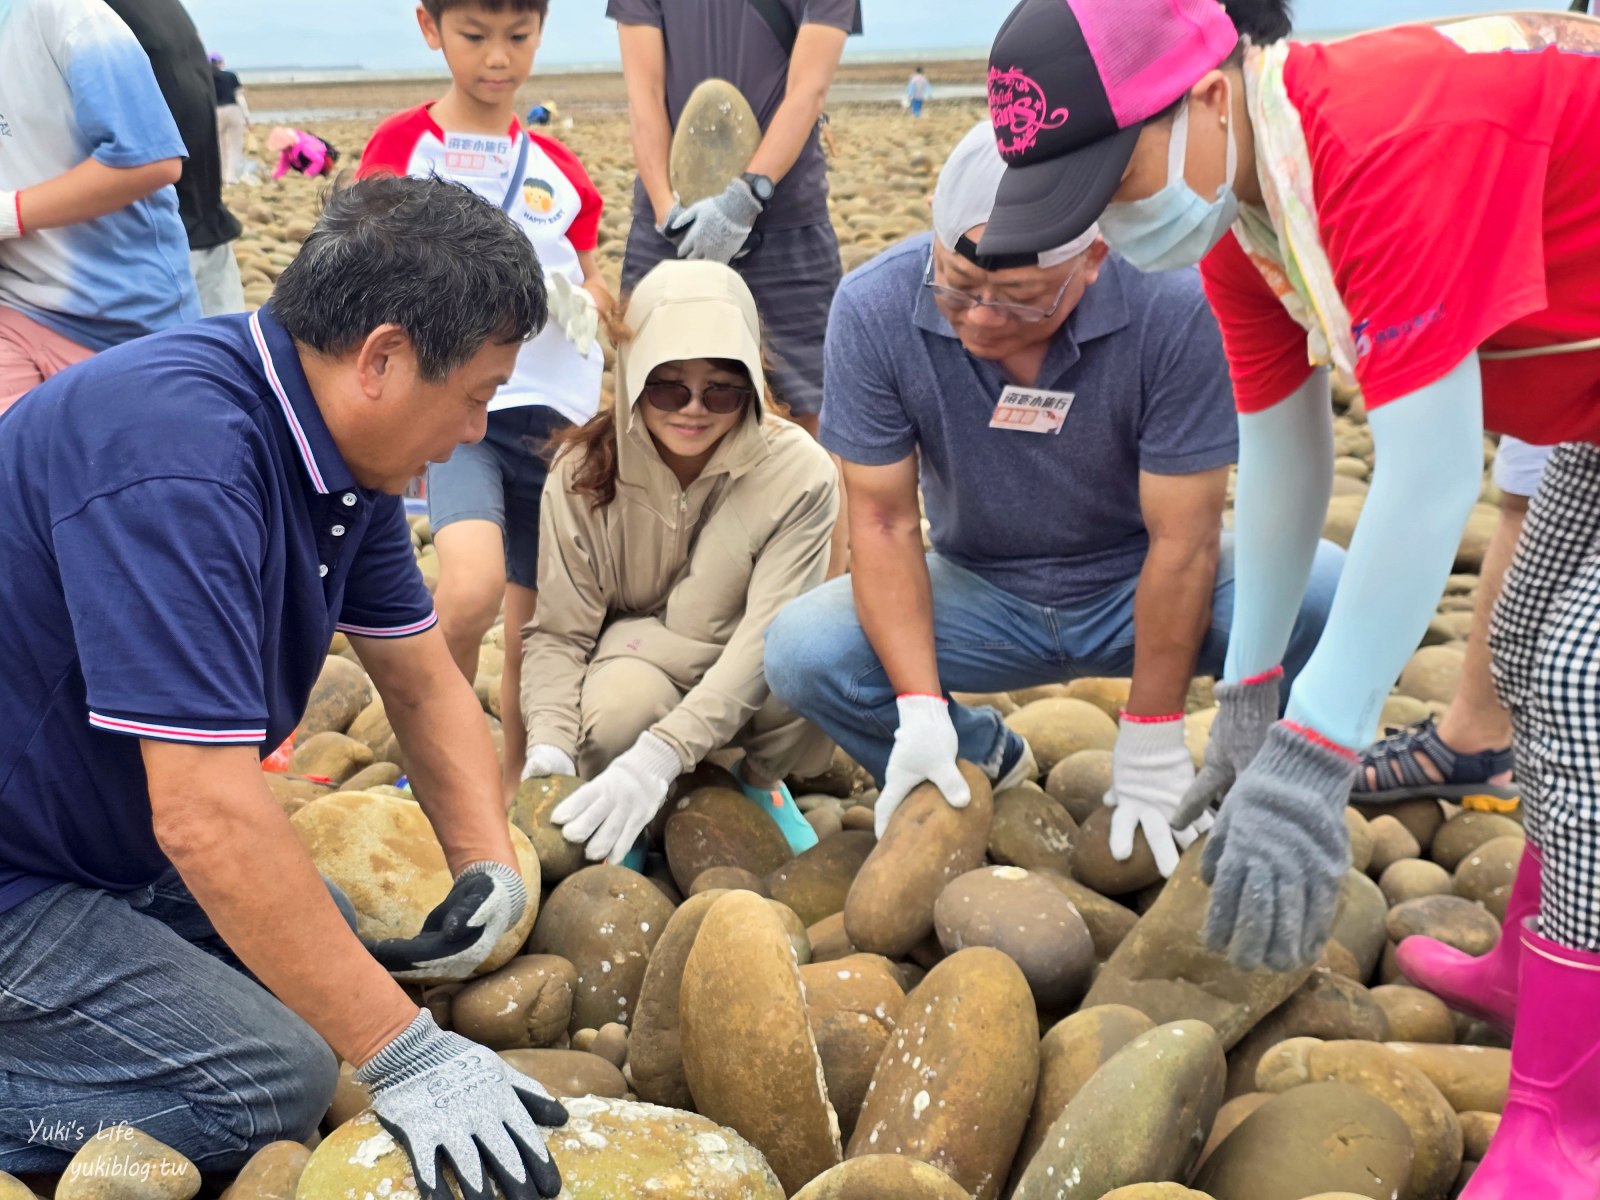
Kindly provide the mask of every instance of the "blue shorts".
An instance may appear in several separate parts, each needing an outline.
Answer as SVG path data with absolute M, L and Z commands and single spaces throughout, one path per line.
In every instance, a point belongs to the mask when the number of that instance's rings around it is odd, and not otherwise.
M 547 442 L 552 435 L 570 424 L 559 412 L 542 405 L 530 405 L 490 412 L 486 437 L 476 444 L 459 446 L 445 464 L 430 464 L 427 474 L 427 500 L 431 528 L 436 531 L 458 521 L 475 519 L 494 522 L 503 531 L 507 581 L 532 589 L 537 589 L 540 499 L 548 473 Z
M 912 117 L 920 117 L 922 113 L 924 105 L 924 100 L 917 98 L 910 99 L 910 109 Z

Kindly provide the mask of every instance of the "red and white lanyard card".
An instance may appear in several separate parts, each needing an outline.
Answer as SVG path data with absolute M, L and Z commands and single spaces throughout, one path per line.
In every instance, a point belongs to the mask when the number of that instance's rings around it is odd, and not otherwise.
M 1008 385 L 1003 391 L 989 423 L 991 428 L 1037 434 L 1059 434 L 1076 394 L 1026 388 Z

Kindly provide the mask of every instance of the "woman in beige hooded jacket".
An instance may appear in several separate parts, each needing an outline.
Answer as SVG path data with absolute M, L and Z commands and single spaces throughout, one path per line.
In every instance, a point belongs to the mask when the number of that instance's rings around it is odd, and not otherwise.
M 824 449 L 763 402 L 766 393 L 756 304 L 739 274 L 719 262 L 670 260 L 654 268 L 636 287 L 625 313 L 617 366 L 617 406 L 564 436 L 542 497 L 538 612 L 525 631 L 521 706 L 529 737 L 524 777 L 580 772 L 589 780 L 551 814 L 571 842 L 586 842 L 589 859 L 623 860 L 661 806 L 672 782 L 715 750 L 734 745 L 745 752 L 736 774 L 748 797 L 765 805 L 797 851 L 817 841 L 782 782 L 790 772 L 817 773 L 826 767 L 832 749 L 823 734 L 781 705 L 769 692 L 762 665 L 765 630 L 785 603 L 824 580 L 839 502 L 837 472 Z

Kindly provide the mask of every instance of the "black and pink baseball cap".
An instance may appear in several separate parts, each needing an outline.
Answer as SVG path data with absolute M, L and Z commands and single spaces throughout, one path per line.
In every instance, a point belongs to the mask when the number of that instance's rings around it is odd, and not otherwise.
M 1025 253 L 1070 242 L 1097 220 L 1119 186 L 1144 122 L 1163 111 L 1231 53 L 1239 39 L 1234 26 L 1217 0 L 1021 0 L 998 32 L 989 60 L 988 99 L 999 151 L 1008 165 L 980 249 L 985 255 Z

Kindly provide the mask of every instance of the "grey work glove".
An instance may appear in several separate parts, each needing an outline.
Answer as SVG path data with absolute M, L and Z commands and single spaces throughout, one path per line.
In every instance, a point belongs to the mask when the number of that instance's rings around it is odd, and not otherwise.
M 1187 789 L 1171 820 L 1172 828 L 1186 828 L 1227 796 L 1236 779 L 1249 765 L 1261 748 L 1268 730 L 1279 718 L 1281 667 L 1251 681 L 1218 684 L 1214 690 L 1220 708 L 1211 728 L 1201 768 Z
M 686 212 L 692 221 L 678 246 L 679 258 L 712 260 L 726 264 L 737 258 L 764 208 L 743 179 L 733 179 L 721 194 L 697 201 Z
M 1351 864 L 1349 838 L 1343 815 L 1359 766 L 1358 757 L 1287 721 L 1272 725 L 1257 757 L 1238 777 L 1202 855 L 1201 875 L 1213 887 L 1205 931 L 1207 944 L 1246 970 L 1265 966 L 1287 971 L 1315 960 L 1325 944 L 1335 916 L 1342 884 Z
M 495 1053 L 460 1036 L 440 1030 L 428 1010 L 421 1010 L 411 1024 L 354 1074 L 357 1081 L 370 1087 L 373 1113 L 410 1156 L 421 1200 L 453 1200 L 440 1166 L 450 1166 L 466 1200 L 489 1200 L 496 1186 L 507 1200 L 532 1200 L 536 1197 L 555 1197 L 561 1190 L 561 1181 L 540 1127 L 561 1127 L 568 1113 L 540 1084 L 510 1066 Z
M 675 200 L 665 220 L 654 227 L 658 232 L 678 247 L 694 222 L 695 216 Z
M 528 899 L 521 874 L 500 863 L 487 860 L 464 867 L 445 899 L 431 911 L 416 937 L 378 941 L 368 947 L 373 956 L 399 980 L 466 980 L 487 958 L 498 941 L 522 917 Z

